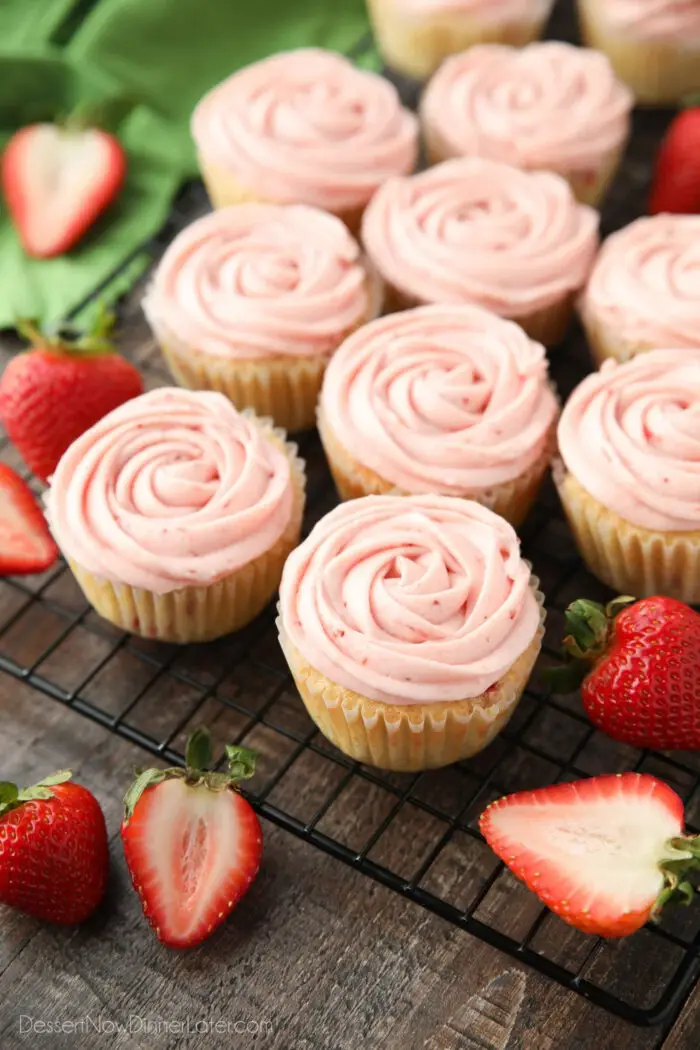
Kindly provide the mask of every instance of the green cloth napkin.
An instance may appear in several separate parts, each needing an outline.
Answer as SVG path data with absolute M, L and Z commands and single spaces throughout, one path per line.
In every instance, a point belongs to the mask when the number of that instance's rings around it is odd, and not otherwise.
M 18 317 L 36 317 L 50 323 L 70 313 L 127 258 L 130 266 L 104 289 L 103 298 L 111 302 L 126 290 L 148 264 L 147 256 L 135 254 L 139 245 L 162 227 L 179 184 L 197 172 L 188 126 L 193 106 L 205 91 L 241 66 L 280 49 L 316 44 L 348 53 L 368 36 L 364 0 L 184 0 L 99 0 L 63 47 L 60 42 L 80 6 L 80 0 L 7 0 L 0 7 L 0 31 L 6 24 L 7 36 L 0 35 L 0 146 L 13 131 L 29 121 L 57 117 L 86 102 L 124 96 L 138 101 L 117 127 L 117 133 L 128 153 L 129 171 L 120 199 L 71 253 L 53 260 L 32 260 L 25 257 L 4 207 L 0 217 L 0 327 L 10 327 Z M 41 32 L 29 33 L 30 9 Z

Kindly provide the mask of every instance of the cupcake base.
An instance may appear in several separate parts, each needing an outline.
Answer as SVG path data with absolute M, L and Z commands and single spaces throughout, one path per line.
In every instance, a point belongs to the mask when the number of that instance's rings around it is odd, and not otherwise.
M 412 13 L 396 0 L 368 0 L 368 8 L 376 39 L 386 63 L 397 72 L 421 80 L 425 79 L 433 73 L 445 57 L 481 43 L 498 43 L 521 47 L 540 38 L 546 17 L 522 22 L 487 21 L 478 19 L 466 13 L 434 10 L 426 14 L 419 12 Z
M 618 77 L 632 89 L 639 103 L 650 105 L 674 104 L 700 91 L 700 41 L 686 43 L 635 38 L 614 31 L 606 24 L 605 11 L 607 0 L 579 0 L 579 18 L 583 40 L 586 45 L 603 52 L 608 56 Z
M 622 363 L 630 360 L 636 355 L 653 349 L 652 345 L 641 343 L 632 343 L 621 338 L 594 318 L 588 310 L 581 310 L 581 320 L 584 327 L 591 356 L 595 363 L 599 366 L 608 358 L 612 358 Z
M 304 200 L 274 200 L 264 197 L 251 188 L 240 182 L 235 175 L 221 165 L 206 159 L 199 153 L 199 167 L 209 199 L 214 209 L 219 209 L 234 205 L 246 203 L 287 204 L 291 203 L 312 205 L 316 202 Z M 359 233 L 363 213 L 367 202 L 357 206 L 336 210 L 325 208 L 341 220 L 355 237 Z
M 281 619 L 277 621 L 281 645 L 301 697 L 310 716 L 326 738 L 344 753 L 357 761 L 393 771 L 416 771 L 442 767 L 470 757 L 484 749 L 506 725 L 516 708 L 539 653 L 543 635 L 544 614 L 542 594 L 536 593 L 542 607 L 541 625 L 536 637 L 503 678 L 481 696 L 467 700 L 413 705 L 395 705 L 371 700 L 353 691 L 340 687 L 310 665 L 286 635 Z
M 404 496 L 409 494 L 357 460 L 338 440 L 323 412 L 319 410 L 317 422 L 319 433 L 339 497 L 344 501 L 369 495 L 392 494 Z M 548 470 L 553 444 L 553 438 L 538 460 L 521 477 L 492 489 L 464 493 L 464 498 L 474 500 L 488 507 L 504 518 L 516 528 L 522 524 L 536 499 Z
M 596 207 L 602 203 L 618 171 L 626 146 L 626 142 L 609 154 L 602 158 L 596 166 L 584 172 L 559 169 L 553 166 L 547 169 L 556 173 L 568 182 L 577 200 L 581 203 Z M 451 150 L 440 134 L 429 126 L 427 121 L 423 120 L 422 125 L 428 163 L 434 165 L 462 155 Z
M 575 293 L 572 292 L 556 302 L 531 314 L 521 317 L 506 317 L 521 326 L 528 336 L 535 341 L 541 343 L 546 347 L 553 347 L 562 342 L 571 324 L 574 313 Z M 384 305 L 385 313 L 397 312 L 428 304 L 427 300 L 422 300 L 403 291 L 385 281 L 385 289 Z M 475 301 L 475 305 L 484 305 Z
M 563 507 L 580 553 L 589 569 L 595 576 L 618 593 L 640 598 L 661 594 L 692 604 L 700 604 L 700 531 L 666 533 L 642 528 L 628 522 L 596 499 L 559 463 L 555 470 L 555 480 Z
M 226 577 L 206 586 L 188 586 L 163 594 L 107 580 L 92 573 L 70 558 L 69 563 L 75 577 L 87 599 L 101 616 L 124 631 L 165 642 L 188 643 L 209 641 L 241 629 L 255 618 L 270 602 L 278 588 L 286 558 L 299 543 L 305 500 L 305 475 L 303 462 L 296 457 L 296 446 L 285 444 L 282 433 L 273 431 L 267 421 L 260 421 L 272 440 L 283 446 L 290 459 L 294 497 L 291 517 L 285 531 L 270 549 Z

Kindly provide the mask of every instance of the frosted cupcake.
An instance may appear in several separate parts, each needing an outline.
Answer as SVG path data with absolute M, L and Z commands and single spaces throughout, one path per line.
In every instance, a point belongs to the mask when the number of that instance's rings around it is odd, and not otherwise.
M 418 79 L 427 78 L 447 56 L 484 42 L 493 42 L 522 46 L 540 37 L 554 0 L 368 0 L 368 7 L 378 45 L 388 65 L 397 71 Z
M 471 501 L 436 495 L 405 497 L 371 496 L 341 504 L 322 519 L 286 562 L 280 589 L 280 641 L 301 696 L 312 718 L 330 741 L 354 759 L 392 770 L 418 770 L 443 766 L 481 751 L 506 724 L 519 700 L 540 649 L 544 617 L 542 601 L 513 529 L 493 512 Z
M 552 346 L 562 338 L 570 322 L 574 297 L 587 279 L 598 244 L 598 212 L 577 202 L 566 180 L 552 173 L 522 171 L 508 165 L 478 157 L 449 160 L 413 177 L 391 179 L 378 192 L 365 213 L 362 234 L 365 248 L 387 285 L 387 298 L 396 310 L 425 303 L 473 303 L 519 323 L 533 340 Z
M 434 306 L 394 314 L 369 324 L 347 340 L 334 357 L 326 374 L 319 406 L 318 426 L 337 488 L 343 500 L 376 493 L 418 494 L 435 493 L 476 499 L 517 526 L 524 520 L 539 490 L 549 464 L 558 409 L 556 396 L 548 383 L 545 348 L 531 341 L 520 327 L 474 306 Z
M 592 572 L 617 592 L 639 597 L 661 593 L 692 604 L 700 602 L 700 350 L 653 350 L 622 365 L 610 360 L 578 386 L 564 408 L 557 433 L 562 461 L 555 474 L 561 499 L 581 553 Z
M 641 218 L 608 238 L 603 245 L 580 303 L 580 310 L 593 356 L 599 362 L 611 357 L 623 362 L 640 352 L 659 347 L 700 348 L 700 217 L 661 214 L 653 217 Z
M 567 179 L 579 201 L 593 205 L 599 204 L 619 165 L 630 131 L 633 95 L 616 77 L 606 56 L 564 43 L 550 41 L 531 45 L 521 50 L 501 45 L 485 45 L 472 48 L 445 61 L 428 85 L 421 104 L 423 131 L 430 162 L 434 163 L 460 156 L 482 156 L 528 170 L 551 170 Z
M 579 13 L 583 37 L 589 45 L 607 54 L 617 73 L 631 88 L 640 102 L 650 104 L 672 104 L 700 91 L 700 4 L 695 0 L 579 0 Z
M 381 303 L 381 282 L 370 276 L 356 242 L 337 218 L 310 207 L 248 204 L 217 211 L 191 224 L 174 240 L 161 261 L 142 306 L 176 381 L 193 389 L 214 389 L 226 394 L 239 409 L 249 407 L 290 431 L 314 426 L 318 392 L 330 355 L 350 332 L 377 314 Z
M 395 86 L 375 73 L 360 70 L 339 54 L 319 49 L 303 49 L 281 53 L 242 69 L 210 91 L 197 106 L 192 117 L 192 133 L 197 147 L 202 175 L 215 208 L 248 201 L 310 204 L 339 216 L 353 231 L 358 229 L 363 209 L 377 188 L 390 176 L 408 173 L 415 168 L 418 152 L 417 118 L 401 105 Z
M 299 540 L 304 503 L 304 469 L 293 445 L 286 444 L 284 432 L 250 415 L 240 415 L 223 395 L 166 388 L 146 393 L 111 412 L 70 446 L 57 466 L 47 497 L 47 513 L 52 531 L 88 600 L 103 617 L 127 631 L 164 641 L 191 642 L 213 639 L 244 626 L 260 612 L 277 590 L 285 558 Z

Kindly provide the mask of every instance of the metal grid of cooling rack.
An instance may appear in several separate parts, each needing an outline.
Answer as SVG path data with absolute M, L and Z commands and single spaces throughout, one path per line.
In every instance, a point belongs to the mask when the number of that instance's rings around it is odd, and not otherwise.
M 669 782 L 686 799 L 689 824 L 700 824 L 700 754 L 671 755 L 640 751 L 611 741 L 590 727 L 576 695 L 554 698 L 540 687 L 536 673 L 510 725 L 483 754 L 442 771 L 392 775 L 351 761 L 324 741 L 299 701 L 278 646 L 272 608 L 239 634 L 208 645 L 180 647 L 143 640 L 118 632 L 92 612 L 63 562 L 42 578 L 0 580 L 0 668 L 169 763 L 182 763 L 185 737 L 198 723 L 207 722 L 220 749 L 225 741 L 245 743 L 260 753 L 259 767 L 246 792 L 259 813 L 322 850 L 636 1025 L 672 1025 L 700 972 L 700 916 L 693 910 L 676 912 L 624 942 L 606 942 L 579 934 L 542 908 L 491 853 L 477 832 L 478 815 L 493 798 L 508 792 L 599 773 L 630 769 L 651 772 Z M 609 597 L 579 561 L 550 485 L 521 531 L 524 552 L 532 561 L 547 596 L 548 627 L 540 666 L 556 662 L 565 606 L 577 596 Z M 650 113 L 638 117 L 629 156 L 603 216 L 606 231 L 625 224 L 642 211 L 649 164 L 668 115 Z M 299 442 L 309 473 L 307 528 L 335 503 L 335 495 L 316 434 L 306 434 Z M 592 368 L 579 330 L 551 355 L 553 375 L 563 396 Z M 206 206 L 201 185 L 184 190 L 162 235 L 139 249 L 156 258 L 175 232 Z M 164 363 L 144 330 L 135 357 L 150 386 L 169 382 Z M 560 6 L 553 34 L 571 39 L 570 17 Z M 12 448 L 0 436 L 0 458 L 22 469 Z

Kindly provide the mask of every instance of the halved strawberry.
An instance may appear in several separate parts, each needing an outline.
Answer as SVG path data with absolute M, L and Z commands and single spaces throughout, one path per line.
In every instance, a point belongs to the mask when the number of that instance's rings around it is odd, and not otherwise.
M 51 536 L 42 511 L 31 490 L 21 477 L 6 464 L 0 462 L 0 576 L 39 573 L 48 570 L 58 558 L 58 550 Z
M 606 937 L 622 937 L 637 931 L 667 903 L 690 903 L 695 891 L 685 876 L 700 866 L 700 838 L 683 836 L 683 801 L 668 785 L 647 774 L 627 773 L 619 775 L 606 775 L 507 796 L 491 804 L 480 817 L 480 828 L 488 844 L 516 875 L 559 917 L 582 931 Z
M 228 772 L 206 772 L 212 758 L 211 739 L 205 728 L 192 734 L 186 749 L 186 769 L 148 770 L 140 774 L 125 797 L 125 815 L 121 830 L 126 861 L 145 914 L 160 940 L 169 947 L 184 948 L 199 944 L 227 917 L 252 883 L 258 871 L 262 852 L 262 835 L 259 820 L 249 804 L 235 788 L 240 780 L 253 776 L 256 754 L 244 748 L 227 746 Z

